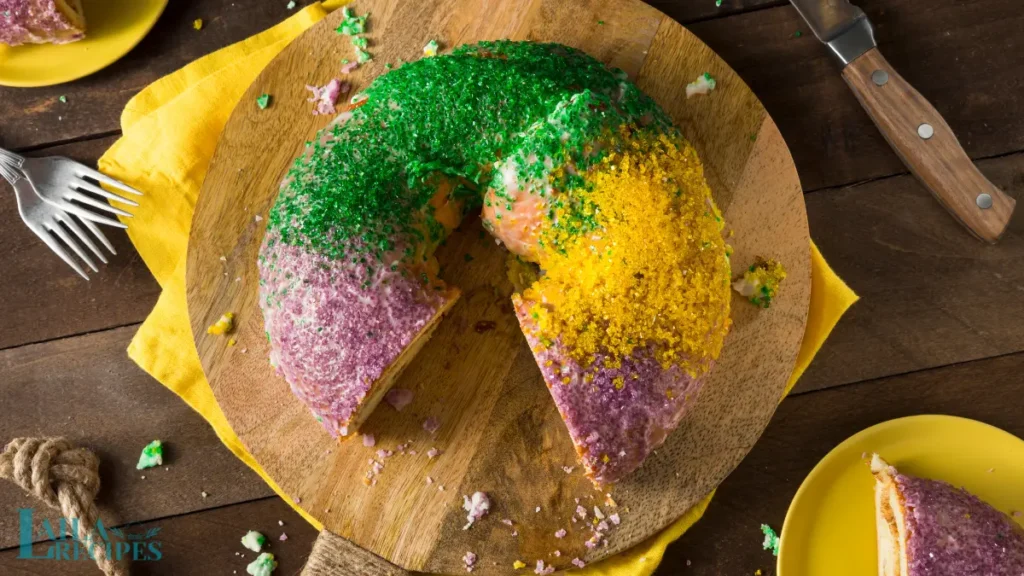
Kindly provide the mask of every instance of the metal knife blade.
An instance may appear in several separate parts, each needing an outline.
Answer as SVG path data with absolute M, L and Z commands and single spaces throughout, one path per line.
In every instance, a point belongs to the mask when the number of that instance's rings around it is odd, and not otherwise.
M 875 46 L 874 32 L 870 22 L 862 10 L 847 0 L 790 0 L 799 13 L 808 24 L 817 38 L 830 47 L 845 66 Z

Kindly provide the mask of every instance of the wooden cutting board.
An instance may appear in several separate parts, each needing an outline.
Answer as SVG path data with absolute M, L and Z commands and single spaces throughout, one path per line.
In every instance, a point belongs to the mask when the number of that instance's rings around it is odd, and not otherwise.
M 322 85 L 339 75 L 339 60 L 354 57 L 349 39 L 336 33 L 340 10 L 306 32 L 272 61 L 245 94 L 228 121 L 203 186 L 193 220 L 187 263 L 188 306 L 199 357 L 223 412 L 248 449 L 279 486 L 330 531 L 404 569 L 461 574 L 466 551 L 478 554 L 478 574 L 508 573 L 516 559 L 533 567 L 538 559 L 565 568 L 574 556 L 593 562 L 629 548 L 661 530 L 714 489 L 748 452 L 767 424 L 791 374 L 806 326 L 810 293 L 809 234 L 798 174 L 778 129 L 752 92 L 720 58 L 679 24 L 636 0 L 357 0 L 351 9 L 371 14 L 368 35 L 374 60 L 350 76 L 356 92 L 391 65 L 422 57 L 422 46 L 436 38 L 444 48 L 485 39 L 505 38 L 560 42 L 582 49 L 610 65 L 620 67 L 671 114 L 701 154 L 710 184 L 732 230 L 734 272 L 738 274 L 758 256 L 778 258 L 790 273 L 773 307 L 762 311 L 734 295 L 732 328 L 722 355 L 701 395 L 679 427 L 642 467 L 610 491 L 618 507 L 612 511 L 576 466 L 573 448 L 511 310 L 504 251 L 481 232 L 479 217 L 470 217 L 438 252 L 446 281 L 461 288 L 463 296 L 396 385 L 416 392 L 413 403 L 399 413 L 385 403 L 373 414 L 364 430 L 376 436 L 376 448 L 365 448 L 359 438 L 339 443 L 327 434 L 268 364 L 268 347 L 258 306 L 256 257 L 269 211 L 288 166 L 330 118 L 312 115 L 304 84 Z M 586 549 L 593 506 L 621 514 L 622 524 L 610 531 L 606 546 Z M 461 495 L 487 491 L 494 503 L 490 515 L 466 531 Z M 375 487 L 362 482 L 375 451 L 411 441 L 407 453 L 387 457 Z M 236 346 L 230 348 L 224 336 L 208 336 L 205 329 L 228 310 L 237 314 Z M 713 94 L 686 99 L 684 86 L 706 71 L 719 81 Z M 570 522 L 578 500 L 589 510 L 588 523 Z M 421 427 L 426 417 L 438 418 L 442 427 L 433 436 Z M 254 101 L 262 92 L 272 95 L 272 106 L 261 111 Z M 433 461 L 424 454 L 433 446 L 443 453 Z M 564 528 L 569 535 L 557 540 L 553 533 Z

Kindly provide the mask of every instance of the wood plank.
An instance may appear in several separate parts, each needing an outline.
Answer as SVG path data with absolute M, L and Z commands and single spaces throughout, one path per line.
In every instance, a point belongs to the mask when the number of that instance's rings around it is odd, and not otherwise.
M 835 269 L 862 298 L 839 324 L 795 390 L 805 391 L 1024 350 L 1024 217 L 1017 215 L 1002 241 L 993 247 L 973 239 L 911 176 L 902 176 L 848 188 L 828 190 L 805 195 L 812 236 Z M 1018 200 L 1024 197 L 1024 153 L 980 162 L 983 173 Z
M 751 574 L 759 568 L 767 576 L 775 573 L 775 557 L 761 549 L 760 523 L 767 523 L 777 530 L 781 527 L 787 508 L 799 485 L 818 461 L 842 440 L 867 427 L 890 419 L 917 414 L 948 414 L 981 420 L 1024 438 L 1024 416 L 1018 408 L 1024 387 L 1020 374 L 1024 371 L 1024 353 L 867 382 L 790 398 L 783 402 L 762 438 L 745 460 L 721 486 L 703 519 L 668 549 L 660 574 L 677 574 L 690 561 L 685 573 L 694 575 Z
M 204 55 L 273 26 L 293 13 L 286 8 L 287 2 L 269 2 L 257 0 L 208 0 L 204 2 L 171 2 L 151 33 L 126 57 L 94 75 L 68 84 L 31 89 L 0 87 L 0 117 L 5 118 L 3 132 L 0 136 L 0 147 L 19 149 L 119 130 L 119 117 L 126 102 L 149 83 Z M 656 0 L 653 4 L 682 23 L 779 4 L 779 0 L 725 0 L 722 7 L 716 7 L 713 0 L 697 2 L 678 0 Z M 192 25 L 196 18 L 203 18 L 203 30 L 195 31 Z M 313 2 L 303 0 L 296 9 Z M 58 100 L 62 95 L 68 100 L 65 104 Z
M 186 404 L 138 368 L 123 352 L 137 327 L 133 326 L 89 335 L 22 347 L 0 352 L 0 405 L 6 410 L 0 422 L 0 445 L 20 436 L 62 436 L 96 451 L 101 460 L 101 516 L 115 523 L 136 522 L 272 495 L 262 481 L 221 444 L 210 427 Z M 46 508 L 8 482 L 0 482 L 0 548 L 17 544 L 17 509 L 27 507 Z M 140 472 L 134 469 L 142 447 L 157 437 L 167 444 L 167 466 Z M 200 493 L 205 490 L 210 495 L 205 500 Z
M 134 562 L 131 574 L 139 576 L 221 575 L 246 574 L 246 566 L 257 555 L 241 546 L 240 539 L 249 530 L 259 531 L 268 538 L 263 550 L 274 554 L 279 566 L 274 573 L 280 575 L 297 575 L 301 569 L 317 535 L 315 530 L 279 498 L 273 497 L 231 506 L 133 525 L 122 530 L 129 534 L 141 534 L 158 527 L 160 532 L 149 541 L 160 543 L 161 560 Z M 0 572 L 8 576 L 53 575 L 58 573 L 65 576 L 95 576 L 99 573 L 93 562 L 85 559 L 60 561 L 19 559 L 17 548 L 0 552 Z M 33 555 L 45 555 L 50 544 L 39 543 L 33 546 Z M 282 532 L 288 536 L 286 542 L 278 540 Z M 277 525 L 279 520 L 284 522 L 284 526 Z
M 880 48 L 891 64 L 940 111 L 972 158 L 994 156 L 1024 149 L 1024 94 L 1006 88 L 1024 83 L 1024 14 L 1014 0 L 931 0 L 862 0 L 858 2 L 875 24 Z M 728 62 L 753 89 L 781 129 L 796 162 L 805 191 L 841 185 L 906 171 L 842 80 L 839 69 L 826 48 L 819 43 L 792 7 L 786 6 L 695 24 L 689 28 Z
M 146 85 L 202 56 L 274 25 L 293 13 L 286 8 L 287 2 L 269 2 L 257 0 L 208 0 L 203 2 L 170 2 L 153 30 L 140 44 L 121 60 L 94 75 L 67 84 L 31 89 L 0 87 L 0 117 L 4 118 L 4 129 L 0 137 L 0 147 L 17 149 L 119 130 L 119 119 L 125 103 Z M 198 31 L 193 28 L 193 20 L 203 18 L 203 28 Z M 66 96 L 66 104 L 59 101 L 61 95 Z
M 1019 375 L 1024 368 L 1024 353 L 895 377 L 794 397 L 784 402 L 756 448 L 720 488 L 705 517 L 679 541 L 670 546 L 657 574 L 739 574 L 752 574 L 759 568 L 766 576 L 774 573 L 774 557 L 761 549 L 760 523 L 780 527 L 789 503 L 800 482 L 821 457 L 849 435 L 883 420 L 919 413 L 948 413 L 982 420 L 1018 435 L 1024 435 L 1024 418 L 1006 406 L 1014 406 L 1022 391 Z M 158 525 L 165 552 L 163 561 L 145 564 L 143 574 L 229 574 L 232 569 L 244 574 L 244 560 L 233 555 L 238 552 L 237 539 L 248 529 L 258 529 L 269 537 L 284 574 L 295 574 L 315 540 L 315 532 L 277 498 L 271 498 L 142 524 L 132 528 L 133 533 Z M 31 565 L 17 558 L 15 549 L 0 553 L 0 566 L 5 575 L 51 574 L 45 561 Z M 61 564 L 61 574 L 94 574 L 94 568 L 84 562 Z M 285 544 L 276 541 L 279 529 L 290 536 Z M 976 400 L 970 404 L 962 401 L 967 395 Z M 975 393 L 983 384 L 987 394 Z M 277 527 L 277 519 L 286 522 L 283 528 Z M 46 548 L 35 546 L 37 555 Z
M 681 24 L 687 25 L 699 21 L 728 16 L 787 4 L 788 0 L 721 0 L 721 6 L 716 5 L 716 0 L 701 1 L 687 0 L 648 0 L 646 3 L 658 9 Z
M 92 275 L 88 282 L 81 279 L 20 221 L 15 198 L 7 184 L 3 182 L 4 193 L 0 194 L 0 220 L 6 224 L 0 228 L 0 269 L 4 270 L 0 279 L 0 349 L 91 331 L 138 322 L 144 319 L 153 306 L 159 293 L 159 288 L 123 231 L 115 228 L 103 227 L 103 231 L 116 250 L 118 255 L 108 255 L 109 265 L 97 263 L 101 273 Z M 28 154 L 32 156 L 64 155 L 91 166 L 96 166 L 96 159 L 115 141 L 114 136 L 44 149 Z

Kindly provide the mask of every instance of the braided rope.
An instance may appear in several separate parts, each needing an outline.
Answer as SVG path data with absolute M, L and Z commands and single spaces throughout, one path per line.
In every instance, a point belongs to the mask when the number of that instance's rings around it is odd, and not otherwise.
M 61 511 L 65 518 L 77 518 L 77 537 L 79 541 L 91 548 L 96 563 L 107 576 L 127 576 L 129 572 L 125 562 L 112 559 L 107 555 L 105 546 L 90 544 L 104 542 L 96 530 L 98 511 L 94 502 L 100 486 L 98 458 L 90 450 L 73 447 L 65 438 L 17 438 L 10 442 L 0 454 L 0 477 L 10 480 L 51 507 Z

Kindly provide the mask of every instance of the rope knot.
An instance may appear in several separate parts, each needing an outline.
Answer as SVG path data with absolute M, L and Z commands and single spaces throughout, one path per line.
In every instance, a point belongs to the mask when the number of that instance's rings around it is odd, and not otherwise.
M 65 490 L 78 496 L 81 501 L 93 501 L 99 490 L 99 459 L 90 451 L 83 448 L 74 448 L 65 438 L 17 438 L 10 442 L 0 456 L 0 477 L 10 478 L 23 489 L 39 498 L 52 508 L 60 509 L 58 494 Z
M 87 449 L 73 447 L 65 438 L 17 438 L 8 443 L 0 455 L 0 478 L 9 479 L 53 508 L 61 511 L 65 518 L 78 518 L 76 538 L 80 541 L 88 543 L 102 541 L 96 530 L 98 514 L 94 501 L 100 486 L 98 457 Z M 124 576 L 128 574 L 124 561 L 109 558 L 101 546 L 94 549 L 96 563 L 109 576 Z

